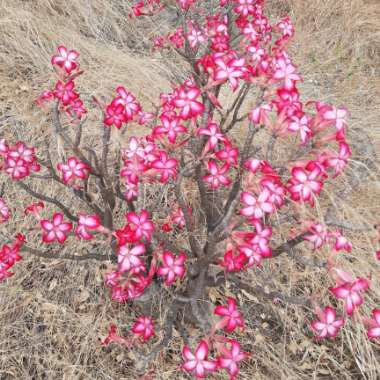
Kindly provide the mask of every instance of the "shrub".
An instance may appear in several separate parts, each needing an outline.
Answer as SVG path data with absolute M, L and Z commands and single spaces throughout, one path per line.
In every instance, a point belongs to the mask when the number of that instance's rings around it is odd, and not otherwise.
M 269 302 L 295 303 L 303 307 L 313 307 L 318 318 L 309 325 L 317 339 L 335 338 L 345 321 L 332 306 L 320 307 L 316 296 L 300 297 L 287 296 L 265 286 L 250 286 L 243 275 L 253 267 L 260 268 L 281 255 L 295 259 L 295 247 L 306 241 L 314 251 L 329 245 L 331 254 L 325 259 L 309 264 L 324 268 L 336 285 L 330 288 L 331 297 L 342 300 L 344 317 L 356 315 L 370 284 L 370 278 L 354 278 L 337 265 L 336 256 L 353 248 L 341 230 L 333 229 L 324 218 L 324 189 L 331 187 L 344 170 L 352 153 L 346 139 L 347 109 L 316 101 L 302 101 L 298 87 L 302 79 L 287 50 L 295 30 L 287 15 L 273 24 L 264 12 L 264 0 L 220 0 L 218 6 L 212 1 L 177 0 L 178 26 L 173 32 L 154 38 L 153 47 L 165 54 L 180 54 L 187 63 L 189 71 L 185 80 L 173 86 L 171 92 L 162 94 L 153 112 L 145 111 L 134 95 L 122 86 L 117 86 L 115 97 L 107 103 L 94 97 L 90 103 L 102 112 L 102 127 L 98 145 L 90 146 L 83 139 L 89 111 L 77 92 L 75 80 L 82 74 L 78 53 L 61 45 L 51 61 L 58 79 L 54 87 L 41 93 L 35 102 L 51 115 L 51 138 L 64 148 L 58 159 L 50 156 L 39 158 L 34 148 L 21 141 L 14 143 L 1 139 L 2 172 L 40 202 L 26 205 L 25 214 L 35 222 L 35 227 L 17 234 L 13 243 L 4 245 L 0 253 L 0 281 L 12 275 L 9 269 L 19 260 L 21 251 L 41 257 L 60 257 L 75 260 L 112 261 L 114 269 L 105 274 L 105 284 L 115 302 L 131 302 L 148 311 L 155 295 L 163 289 L 168 293 L 164 321 L 160 327 L 152 315 L 141 314 L 127 336 L 118 336 L 113 324 L 102 344 L 118 343 L 137 350 L 160 330 L 161 339 L 151 349 L 140 365 L 145 371 L 151 360 L 171 341 L 174 325 L 184 338 L 183 369 L 200 379 L 215 371 L 226 370 L 231 380 L 238 374 L 239 366 L 248 356 L 232 333 L 237 329 L 244 330 L 244 319 L 236 298 L 227 297 L 224 304 L 211 306 L 208 295 L 209 289 L 229 282 L 237 292 L 241 289 L 260 295 Z M 27 235 L 40 231 L 43 244 L 64 244 L 74 238 L 86 242 L 95 239 L 103 252 L 63 255 L 57 250 L 41 250 L 29 246 Z M 79 200 L 81 212 L 74 212 L 71 205 L 57 197 L 49 197 L 31 187 L 26 178 L 36 181 L 53 181 Z M 166 7 L 158 0 L 142 0 L 134 5 L 130 17 L 153 17 Z M 380 337 L 379 309 L 374 309 L 372 319 L 364 319 L 371 339 Z M 186 329 L 189 323 L 196 324 L 202 336 L 194 351 L 189 347 Z M 5 223 L 11 216 L 5 200 L 0 198 L 1 221 Z M 46 202 L 55 206 L 57 211 L 47 217 L 44 209 Z M 137 130 L 142 137 L 131 136 L 124 146 L 125 132 Z M 110 149 L 112 137 L 119 144 Z

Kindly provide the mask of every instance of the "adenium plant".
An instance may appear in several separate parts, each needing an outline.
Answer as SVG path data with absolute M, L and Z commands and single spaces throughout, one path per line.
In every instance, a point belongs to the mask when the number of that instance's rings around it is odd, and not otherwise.
M 303 243 L 312 250 L 327 249 L 330 253 L 322 266 L 331 279 L 330 300 L 338 307 L 327 306 L 322 310 L 315 299 L 305 301 L 305 305 L 314 305 L 317 318 L 310 325 L 318 340 L 336 337 L 345 320 L 359 313 L 371 284 L 368 277 L 355 278 L 338 265 L 336 258 L 353 248 L 342 230 L 337 230 L 326 224 L 318 211 L 314 220 L 303 220 L 299 209 L 308 209 L 310 216 L 327 186 L 331 187 L 348 163 L 351 153 L 346 137 L 348 111 L 344 108 L 313 100 L 303 100 L 298 86 L 302 77 L 287 48 L 294 34 L 294 27 L 287 15 L 273 24 L 264 12 L 264 0 L 189 1 L 177 0 L 178 25 L 171 33 L 155 37 L 153 44 L 164 55 L 170 51 L 177 53 L 188 63 L 187 79 L 161 94 L 154 110 L 145 110 L 134 94 L 122 85 L 117 84 L 114 97 L 106 100 L 95 98 L 85 100 L 76 85 L 76 80 L 82 73 L 78 52 L 61 44 L 51 60 L 57 82 L 39 95 L 35 102 L 49 113 L 52 121 L 51 137 L 62 142 L 65 153 L 55 160 L 42 149 L 27 146 L 25 142 L 0 140 L 1 168 L 4 176 L 12 180 L 39 202 L 25 205 L 25 214 L 34 225 L 25 236 L 18 234 L 12 242 L 3 246 L 0 252 L 0 282 L 14 274 L 8 271 L 21 259 L 20 252 L 47 258 L 91 259 L 111 262 L 114 268 L 105 273 L 105 284 L 115 302 L 135 304 L 138 312 L 142 303 L 150 303 L 163 289 L 168 295 L 161 325 L 154 315 L 141 314 L 131 328 L 129 336 L 116 336 L 116 325 L 112 324 L 103 344 L 121 344 L 136 350 L 159 339 L 144 360 L 148 363 L 164 348 L 173 335 L 173 329 L 184 316 L 199 328 L 199 339 L 190 346 L 185 335 L 186 324 L 179 329 L 184 339 L 182 369 L 198 379 L 223 370 L 232 380 L 238 375 L 239 367 L 249 356 L 231 333 L 236 329 L 244 330 L 244 315 L 236 298 L 228 297 L 213 309 L 209 307 L 208 289 L 231 282 L 238 293 L 240 287 L 249 288 L 244 275 L 253 267 L 260 267 L 282 255 L 292 259 L 292 250 Z M 95 239 L 103 246 L 102 253 L 67 256 L 51 249 L 43 250 L 29 245 L 30 234 L 40 234 L 43 243 L 56 246 Z M 33 181 L 52 181 L 78 199 L 79 208 L 54 197 L 49 197 L 33 189 Z M 101 122 L 99 144 L 90 147 L 82 138 L 91 103 Z M 141 0 L 133 5 L 130 17 L 153 17 L 166 7 L 160 0 Z M 379 338 L 379 310 L 375 308 L 371 317 L 361 318 L 368 327 L 368 338 Z M 0 221 L 5 224 L 12 216 L 5 197 L 0 198 Z M 270 299 L 272 293 L 252 287 L 251 291 Z M 279 220 L 290 227 L 279 234 Z M 51 204 L 55 211 L 51 214 L 44 207 Z M 123 137 L 112 143 L 112 134 Z M 193 196 L 189 197 L 186 190 L 191 188 Z M 154 194 L 156 201 L 148 201 Z

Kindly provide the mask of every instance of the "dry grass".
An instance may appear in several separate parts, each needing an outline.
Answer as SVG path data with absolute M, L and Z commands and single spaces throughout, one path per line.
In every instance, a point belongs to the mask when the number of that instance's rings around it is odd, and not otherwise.
M 166 61 L 156 52 L 153 56 L 147 48 L 152 26 L 148 21 L 143 31 L 127 18 L 129 0 L 95 0 L 90 1 L 58 0 L 2 0 L 0 4 L 0 121 L 2 115 L 14 115 L 19 124 L 0 123 L 1 133 L 21 133 L 37 143 L 44 133 L 45 127 L 41 122 L 41 113 L 32 106 L 32 100 L 41 89 L 49 85 L 50 77 L 49 56 L 59 42 L 74 47 L 81 52 L 81 62 L 87 73 L 78 81 L 87 98 L 95 94 L 109 96 L 119 82 L 131 89 L 145 105 L 153 102 L 160 91 L 169 89 L 170 79 L 178 70 L 174 61 Z M 34 259 L 27 259 L 17 266 L 17 274 L 8 284 L 0 286 L 0 379 L 137 379 L 131 354 L 118 347 L 103 349 L 97 343 L 98 337 L 105 333 L 109 322 L 114 321 L 120 326 L 128 326 L 134 318 L 134 311 L 126 305 L 120 306 L 110 302 L 102 283 L 102 269 L 93 263 L 77 264 L 58 261 L 42 263 Z M 338 211 L 338 217 L 358 224 L 379 222 L 380 208 L 380 194 L 376 154 L 380 154 L 380 8 L 378 0 L 271 0 L 269 5 L 277 15 L 288 12 L 295 21 L 297 34 L 291 50 L 305 78 L 304 89 L 305 97 L 346 105 L 351 110 L 350 137 L 354 153 L 352 165 L 362 168 L 362 185 L 349 197 Z M 296 307 L 265 304 L 245 293 L 241 299 L 248 320 L 246 333 L 241 339 L 246 349 L 254 354 L 242 370 L 242 379 L 376 379 L 380 377 L 379 346 L 366 340 L 360 324 L 348 323 L 337 343 L 316 344 L 305 334 L 307 321 L 312 316 Z M 377 246 L 375 230 L 349 234 L 356 248 L 340 260 L 343 266 L 357 275 L 372 274 L 373 284 L 363 309 L 367 315 L 372 307 L 380 305 L 379 264 L 374 261 L 373 252 Z M 298 265 L 282 258 L 267 266 L 263 274 L 272 278 L 276 287 L 287 292 L 315 292 L 328 303 L 326 287 L 329 283 L 323 270 L 309 269 L 300 272 Z M 184 379 L 184 375 L 178 371 L 179 340 L 174 342 L 166 358 L 162 357 L 155 363 L 159 379 Z M 20 208 L 25 201 L 15 196 L 12 209 Z M 11 228 L 25 224 L 19 215 L 12 223 Z M 344 189 L 349 178 L 345 176 L 339 185 Z M 220 298 L 221 294 L 216 290 L 211 297 Z M 250 280 L 254 283 L 258 275 L 253 273 Z M 162 25 L 156 24 L 153 29 L 159 29 Z

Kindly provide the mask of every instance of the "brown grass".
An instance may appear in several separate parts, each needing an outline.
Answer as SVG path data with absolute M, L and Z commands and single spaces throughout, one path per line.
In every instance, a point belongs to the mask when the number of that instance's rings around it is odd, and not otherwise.
M 109 96 L 117 84 L 122 83 L 136 94 L 143 103 L 148 104 L 155 100 L 160 91 L 168 90 L 172 75 L 179 71 L 176 60 L 164 60 L 159 53 L 151 54 L 147 47 L 152 31 L 165 27 L 165 23 L 152 25 L 147 21 L 142 30 L 126 16 L 129 11 L 129 1 L 101 0 L 83 1 L 65 0 L 2 0 L 0 4 L 0 121 L 3 115 L 14 115 L 13 119 L 0 122 L 1 133 L 26 135 L 32 141 L 39 141 L 45 130 L 41 121 L 41 113 L 32 104 L 33 97 L 50 84 L 49 56 L 59 42 L 80 50 L 82 66 L 87 72 L 78 82 L 86 97 L 97 95 Z M 30 258 L 17 265 L 17 273 L 8 283 L 0 285 L 0 379 L 137 379 L 132 354 L 118 347 L 102 348 L 97 344 L 98 338 L 106 333 L 107 325 L 112 321 L 122 328 L 130 325 L 135 313 L 129 306 L 111 303 L 102 283 L 102 269 L 95 263 L 77 264 L 58 261 L 43 262 Z M 346 105 L 351 113 L 349 134 L 354 153 L 352 165 L 362 168 L 362 185 L 349 197 L 338 211 L 338 217 L 360 225 L 379 223 L 380 195 L 376 154 L 380 154 L 380 6 L 378 0 L 271 0 L 268 5 L 276 15 L 288 12 L 295 21 L 297 33 L 291 50 L 304 77 L 304 97 Z M 248 322 L 246 333 L 241 339 L 246 349 L 254 354 L 242 370 L 241 379 L 376 379 L 380 377 L 379 346 L 366 340 L 361 324 L 348 323 L 337 342 L 316 344 L 304 334 L 306 324 L 312 315 L 302 312 L 299 307 L 265 304 L 246 293 L 241 299 Z M 362 310 L 368 315 L 372 308 L 380 305 L 379 264 L 374 261 L 373 253 L 377 246 L 375 229 L 367 232 L 348 232 L 355 248 L 341 260 L 343 267 L 357 275 L 372 275 L 373 285 Z M 327 286 L 331 285 L 323 270 L 310 269 L 299 271 L 297 265 L 282 258 L 264 269 L 264 276 L 270 277 L 276 287 L 287 292 L 315 292 L 327 303 Z M 161 357 L 155 364 L 159 379 L 182 379 L 186 377 L 178 370 L 180 339 L 172 344 L 168 357 Z M 26 201 L 15 194 L 12 209 L 22 208 Z M 25 224 L 21 215 L 17 214 L 10 228 Z M 339 185 L 343 188 L 350 177 L 346 176 Z M 251 280 L 253 284 L 259 275 L 252 272 Z M 220 298 L 221 294 L 216 290 L 211 297 Z M 0 234 L 7 233 L 1 226 Z

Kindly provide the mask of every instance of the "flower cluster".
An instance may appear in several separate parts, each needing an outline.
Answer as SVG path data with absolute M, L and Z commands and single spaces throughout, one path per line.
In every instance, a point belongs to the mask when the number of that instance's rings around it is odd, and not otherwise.
M 29 148 L 24 142 L 20 141 L 13 145 L 9 145 L 5 139 L 0 139 L 0 154 L 2 161 L 0 164 L 0 168 L 13 180 L 20 180 L 24 178 L 29 176 L 33 172 L 37 172 L 40 170 L 40 166 L 37 161 L 37 157 L 35 155 L 35 148 Z
M 25 214 L 31 214 L 39 223 L 42 230 L 42 241 L 49 244 L 56 242 L 60 244 L 64 244 L 67 238 L 73 229 L 73 223 L 64 221 L 64 215 L 60 212 L 55 212 L 52 217 L 53 220 L 43 219 L 40 213 L 45 207 L 44 202 L 39 202 L 37 203 L 32 203 L 25 208 Z M 89 214 L 79 213 L 75 230 L 75 235 L 78 239 L 87 241 L 93 239 L 96 232 L 104 234 L 108 236 L 112 232 L 102 226 L 100 217 L 95 214 Z
M 161 183 L 166 183 L 171 179 L 175 179 L 177 174 L 177 169 L 178 161 L 167 154 L 165 150 L 160 149 L 149 139 L 143 139 L 139 140 L 135 137 L 131 137 L 128 148 L 122 150 L 123 165 L 120 172 L 120 176 L 126 188 L 124 194 L 126 200 L 130 201 L 136 198 L 138 194 L 138 186 L 139 182 L 147 181 L 149 182 L 157 180 Z
M 12 245 L 4 244 L 0 251 L 0 283 L 6 279 L 6 278 L 10 277 L 15 273 L 9 272 L 9 269 L 13 267 L 14 264 L 22 259 L 19 252 L 26 238 L 21 234 L 17 234 L 14 241 Z
M 117 270 L 107 273 L 105 282 L 107 287 L 111 288 L 112 292 L 112 299 L 121 302 L 139 297 L 151 282 L 156 269 L 155 266 L 155 260 L 151 260 L 149 272 L 147 268 L 147 263 L 142 257 L 146 252 L 146 243 L 150 241 L 154 230 L 154 226 L 147 211 L 142 210 L 140 214 L 133 212 L 128 213 L 125 215 L 127 222 L 124 227 L 115 232 L 115 237 L 117 238 L 118 246 L 117 250 L 118 264 Z
M 143 112 L 141 106 L 137 101 L 134 95 L 126 90 L 122 85 L 116 88 L 117 95 L 110 104 L 106 106 L 105 111 L 104 124 L 109 127 L 113 125 L 119 130 L 122 126 L 122 125 L 132 121 L 137 121 L 141 126 L 153 119 L 154 114 Z
M 51 62 L 56 71 L 59 78 L 56 83 L 53 89 L 43 91 L 36 100 L 36 104 L 42 107 L 48 102 L 55 100 L 57 101 L 59 107 L 64 110 L 69 117 L 74 121 L 80 121 L 84 115 L 88 112 L 83 103 L 78 92 L 76 92 L 74 79 L 83 73 L 79 70 L 80 66 L 78 60 L 79 54 L 74 50 L 68 50 L 65 46 L 61 45 L 58 48 L 58 54 L 52 57 Z
M 320 223 L 314 222 L 305 223 L 307 226 L 307 230 L 310 234 L 305 235 L 304 239 L 307 240 L 313 244 L 313 249 L 316 250 L 322 247 L 324 244 L 329 243 L 332 248 L 337 252 L 343 250 L 347 252 L 351 252 L 352 248 L 352 243 L 343 235 L 341 231 L 334 231 L 329 229 L 324 225 Z
M 247 358 L 249 354 L 241 350 L 241 346 L 237 341 L 214 333 L 219 329 L 223 329 L 229 333 L 233 332 L 238 326 L 244 328 L 244 322 L 242 316 L 236 307 L 236 300 L 230 297 L 227 306 L 217 306 L 214 311 L 215 314 L 223 317 L 213 326 L 211 336 L 205 340 L 201 340 L 193 354 L 188 346 L 184 347 L 182 353 L 184 361 L 182 368 L 197 378 L 204 378 L 207 374 L 225 369 L 229 377 L 232 380 L 239 374 L 239 363 Z M 218 355 L 213 361 L 208 358 L 210 348 L 214 348 Z

